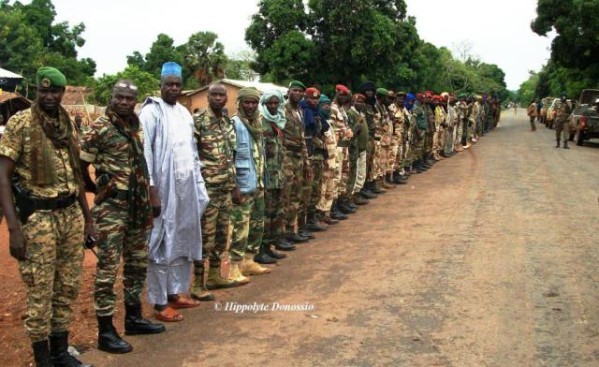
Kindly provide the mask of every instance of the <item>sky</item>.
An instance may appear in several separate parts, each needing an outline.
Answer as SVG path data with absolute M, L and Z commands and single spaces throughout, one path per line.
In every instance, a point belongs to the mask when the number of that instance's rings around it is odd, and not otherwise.
M 83 36 L 87 43 L 79 50 L 79 57 L 90 57 L 97 62 L 97 76 L 119 72 L 126 67 L 126 57 L 136 51 L 146 54 L 159 33 L 165 33 L 172 37 L 177 45 L 185 43 L 191 34 L 201 31 L 211 31 L 217 34 L 225 47 L 225 52 L 230 56 L 249 49 L 244 39 L 245 30 L 257 8 L 257 0 L 173 0 L 158 2 L 143 0 L 115 0 L 93 1 L 71 0 L 53 0 L 56 9 L 58 21 L 67 21 L 72 25 L 83 22 L 87 28 Z M 498 1 L 450 0 L 406 0 L 409 15 L 415 16 L 420 37 L 438 47 L 445 46 L 454 51 L 468 49 L 468 53 L 489 64 L 497 64 L 506 74 L 506 83 L 509 90 L 517 90 L 520 84 L 529 78 L 529 70 L 539 71 L 550 56 L 551 37 L 541 37 L 531 31 L 530 22 L 536 17 L 536 0 L 506 0 Z

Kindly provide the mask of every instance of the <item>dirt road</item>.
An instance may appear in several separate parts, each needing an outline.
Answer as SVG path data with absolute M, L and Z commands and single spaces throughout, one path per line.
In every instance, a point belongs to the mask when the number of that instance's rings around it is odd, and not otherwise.
M 481 139 L 474 148 L 437 164 L 431 171 L 411 177 L 409 184 L 392 190 L 309 244 L 302 245 L 268 275 L 253 278 L 253 283 L 238 289 L 217 292 L 218 302 L 185 312 L 186 321 L 168 326 L 167 333 L 149 337 L 129 337 L 135 352 L 125 355 L 111 355 L 93 350 L 82 356 L 97 367 L 128 366 L 407 366 L 411 367 L 552 366 L 598 366 L 599 360 L 599 250 L 596 232 L 599 228 L 599 143 L 567 150 L 554 148 L 554 132 L 543 127 L 531 134 L 522 109 L 516 118 L 506 111 L 498 129 Z M 257 312 L 234 313 L 233 307 L 252 306 Z M 295 306 L 304 311 L 272 310 L 278 305 Z

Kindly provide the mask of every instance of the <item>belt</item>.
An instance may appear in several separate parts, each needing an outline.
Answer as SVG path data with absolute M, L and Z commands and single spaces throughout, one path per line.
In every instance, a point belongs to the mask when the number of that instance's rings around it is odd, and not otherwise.
M 35 209 L 33 210 L 50 210 L 52 211 L 60 209 L 66 208 L 74 204 L 77 200 L 77 195 L 73 194 L 69 196 L 60 196 L 56 198 L 48 199 L 42 199 L 32 198 L 31 200 Z

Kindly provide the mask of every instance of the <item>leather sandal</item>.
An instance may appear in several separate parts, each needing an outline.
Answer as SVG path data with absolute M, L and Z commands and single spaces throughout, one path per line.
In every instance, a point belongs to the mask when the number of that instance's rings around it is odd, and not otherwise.
M 173 309 L 183 309 L 196 307 L 200 305 L 199 301 L 194 299 L 182 296 L 180 296 L 174 301 L 169 301 L 168 305 Z
M 183 315 L 177 312 L 174 308 L 167 306 L 166 308 L 161 311 L 155 311 L 155 315 L 156 319 L 165 322 L 178 322 L 183 320 L 184 319 Z

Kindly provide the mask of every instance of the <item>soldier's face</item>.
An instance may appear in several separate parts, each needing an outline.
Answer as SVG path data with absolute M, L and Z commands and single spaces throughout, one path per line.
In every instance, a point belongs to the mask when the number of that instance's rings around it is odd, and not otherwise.
M 364 111 L 365 107 L 365 102 L 361 100 L 357 100 L 353 102 L 355 107 L 358 111 Z
M 299 103 L 303 97 L 304 91 L 303 89 L 293 87 L 295 88 L 290 88 L 288 93 L 289 95 L 289 100 L 295 103 Z
M 327 112 L 330 112 L 331 108 L 331 105 L 328 103 L 323 103 L 321 106 L 322 109 Z
M 350 101 L 350 97 L 348 95 L 344 94 L 338 94 L 337 96 L 337 100 L 340 105 L 343 105 Z
M 395 100 L 397 105 L 399 106 L 403 106 L 404 104 L 404 96 L 397 96 Z
M 255 99 L 249 98 L 250 99 L 245 99 L 241 102 L 241 106 L 246 116 L 253 116 L 256 112 L 258 105 L 259 101 Z
M 167 103 L 172 105 L 176 104 L 177 100 L 181 93 L 182 87 L 182 79 L 176 76 L 172 75 L 171 76 L 167 76 L 162 80 L 161 91 L 161 96 L 163 100 Z
M 134 110 L 137 98 L 137 92 L 129 89 L 116 88 L 113 92 L 111 102 L 111 108 L 120 116 L 124 117 L 129 116 L 134 113 Z
M 41 108 L 46 112 L 52 113 L 57 111 L 62 99 L 64 92 L 64 88 L 50 87 L 39 87 L 37 91 L 38 95 L 37 97 Z
M 319 97 L 310 96 L 306 96 L 306 101 L 311 108 L 314 109 L 319 106 Z
M 222 85 L 214 85 L 209 88 L 207 99 L 208 99 L 208 103 L 210 107 L 213 111 L 221 111 L 225 106 L 228 100 L 227 95 L 226 88 Z
M 280 103 L 278 98 L 273 96 L 268 101 L 267 100 L 265 104 L 270 114 L 274 116 L 275 115 L 278 113 L 278 110 Z

